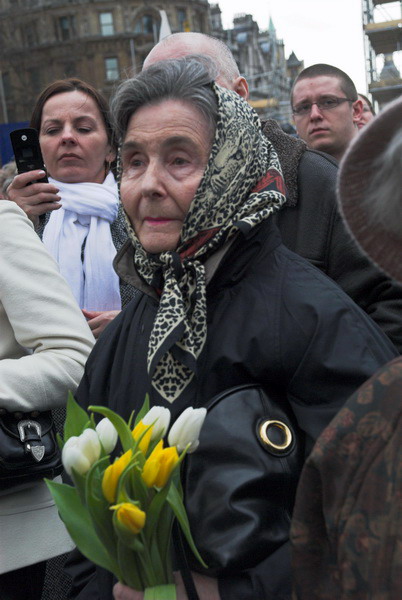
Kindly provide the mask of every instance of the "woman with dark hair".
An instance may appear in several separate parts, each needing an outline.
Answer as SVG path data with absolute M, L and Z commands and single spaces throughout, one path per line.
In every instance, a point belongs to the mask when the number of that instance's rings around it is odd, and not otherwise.
M 107 102 L 94 87 L 78 79 L 67 79 L 54 82 L 44 89 L 38 98 L 32 114 L 30 126 L 38 130 L 41 148 L 50 183 L 38 182 L 44 172 L 33 171 L 16 176 L 7 191 L 9 199 L 15 201 L 26 213 L 33 222 L 45 245 L 58 263 L 62 274 L 66 279 L 96 338 L 134 294 L 134 289 L 126 283 L 121 285 L 112 265 L 115 254 L 127 238 L 119 209 L 117 185 L 111 167 L 116 155 L 116 150 Z
M 282 245 L 271 216 L 285 203 L 285 191 L 280 164 L 273 146 L 262 133 L 258 116 L 241 96 L 214 83 L 215 74 L 209 60 L 190 57 L 157 63 L 121 85 L 111 105 L 122 147 L 120 194 L 127 218 L 129 239 L 114 262 L 120 275 L 138 286 L 141 292 L 109 326 L 91 355 L 76 397 L 82 405 L 105 404 L 126 418 L 141 407 L 147 392 L 152 405 L 169 406 L 173 421 L 186 406 L 208 406 L 208 412 L 197 450 L 186 462 L 182 484 L 194 540 L 209 569 L 195 565 L 184 549 L 174 559 L 190 591 L 192 577 L 200 599 L 261 600 L 290 598 L 291 582 L 288 535 L 291 511 L 301 464 L 319 434 L 351 392 L 379 366 L 396 355 L 395 349 L 374 323 L 326 276 Z M 110 600 L 114 582 L 112 576 L 101 569 L 87 583 L 75 553 L 70 559 L 70 570 L 74 575 L 74 598 Z M 117 584 L 114 590 L 115 598 L 142 598 L 144 594 Z M 188 598 L 181 576 L 177 575 L 178 600 Z M 264 416 L 267 431 L 258 425 Z
M 358 97 L 362 101 L 363 105 L 363 110 L 361 116 L 357 122 L 357 126 L 359 130 L 360 129 L 369 123 L 375 116 L 375 112 L 372 104 L 368 98 L 359 92 Z

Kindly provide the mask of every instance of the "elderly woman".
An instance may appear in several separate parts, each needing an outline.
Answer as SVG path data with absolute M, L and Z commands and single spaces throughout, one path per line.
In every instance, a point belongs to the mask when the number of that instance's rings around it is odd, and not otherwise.
M 353 395 L 319 438 L 313 451 L 307 461 L 300 482 L 292 527 L 295 598 L 302 600 L 376 599 L 399 600 L 402 596 L 402 513 L 401 508 L 402 486 L 402 358 L 398 357 L 382 368 Z M 379 266 L 397 281 L 402 281 L 402 97 L 384 109 L 362 132 L 350 148 L 342 161 L 339 176 L 339 200 L 344 219 L 359 246 Z
M 89 84 L 78 79 L 72 78 L 57 81 L 47 86 L 38 97 L 31 118 L 30 126 L 38 130 L 41 148 L 49 179 L 49 184 L 38 181 L 44 174 L 36 170 L 16 176 L 7 191 L 9 199 L 15 201 L 26 213 L 33 222 L 46 247 L 59 264 L 61 272 L 69 284 L 79 305 L 83 311 L 96 338 L 125 304 L 129 302 L 136 292 L 130 285 L 120 282 L 112 266 L 116 252 L 127 239 L 123 216 L 119 209 L 117 184 L 110 167 L 116 156 L 114 140 L 107 102 L 99 92 Z
M 169 406 L 174 419 L 187 405 L 208 405 L 215 396 L 229 392 L 222 419 L 215 418 L 212 409 L 203 430 L 207 435 L 214 427 L 217 452 L 207 457 L 203 435 L 193 459 L 206 462 L 195 477 L 190 469 L 184 482 L 193 535 L 210 570 L 195 572 L 196 564 L 185 564 L 191 557 L 176 555 L 177 568 L 192 574 L 200 598 L 242 600 L 289 598 L 290 589 L 288 529 L 299 464 L 289 459 L 291 449 L 277 440 L 278 456 L 273 458 L 261 448 L 255 430 L 264 407 L 254 401 L 253 388 L 258 387 L 273 410 L 287 412 L 301 452 L 307 450 L 350 393 L 380 365 L 396 354 L 394 348 L 372 321 L 324 275 L 282 245 L 270 216 L 286 201 L 280 165 L 270 142 L 263 136 L 258 117 L 243 99 L 213 83 L 215 74 L 210 63 L 193 57 L 160 62 L 120 85 L 111 108 L 121 140 L 121 198 L 128 220 L 130 238 L 114 261 L 120 276 L 139 287 L 142 293 L 111 324 L 91 355 L 77 397 L 82 404 L 106 404 L 126 418 L 141 406 L 147 392 L 152 404 Z M 85 586 L 76 579 L 74 598 L 111 598 L 113 578 L 100 569 Z M 246 390 L 245 409 L 239 414 L 231 400 L 233 388 Z M 115 597 L 142 598 L 142 594 L 117 584 Z M 226 491 L 238 482 L 238 460 L 247 460 L 238 489 Z M 262 485 L 252 466 L 268 464 Z M 178 598 L 187 598 L 180 575 L 177 575 Z M 218 515 L 206 536 L 205 524 Z M 248 456 L 238 456 L 247 446 Z

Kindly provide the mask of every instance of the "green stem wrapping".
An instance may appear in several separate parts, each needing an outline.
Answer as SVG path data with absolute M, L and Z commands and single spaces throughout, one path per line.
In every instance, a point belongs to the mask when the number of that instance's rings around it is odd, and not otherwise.
M 167 584 L 165 585 L 160 585 L 152 587 L 146 588 L 144 594 L 144 600 L 177 600 L 176 587 L 174 584 Z
M 139 591 L 145 589 L 144 580 L 142 576 L 141 577 L 142 570 L 137 560 L 137 554 L 130 549 L 119 540 L 117 542 L 117 548 L 118 562 L 121 574 L 119 577 L 119 581 Z

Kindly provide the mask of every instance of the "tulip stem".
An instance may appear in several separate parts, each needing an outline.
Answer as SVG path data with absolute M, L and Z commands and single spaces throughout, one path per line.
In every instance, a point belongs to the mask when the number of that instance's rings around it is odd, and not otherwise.
M 166 584 L 164 585 L 160 585 L 146 588 L 144 594 L 144 600 L 177 600 L 176 587 L 174 584 Z

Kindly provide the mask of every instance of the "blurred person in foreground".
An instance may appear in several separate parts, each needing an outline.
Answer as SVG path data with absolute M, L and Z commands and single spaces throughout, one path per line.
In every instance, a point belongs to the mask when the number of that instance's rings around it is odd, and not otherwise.
M 375 112 L 372 104 L 368 98 L 359 92 L 358 97 L 362 101 L 363 105 L 363 110 L 360 118 L 357 124 L 358 129 L 360 129 L 369 123 L 375 116 Z
M 402 596 L 402 365 L 402 358 L 397 358 L 382 368 L 352 396 L 320 437 L 304 468 L 298 489 L 292 527 L 293 559 L 295 587 L 294 599 L 303 600 L 399 600 Z M 384 109 L 361 133 L 350 147 L 341 164 L 339 182 L 339 200 L 344 219 L 360 248 L 378 265 L 397 280 L 402 281 L 402 97 Z
M 6 198 L 6 191 L 11 182 L 15 175 L 17 175 L 17 170 L 15 161 L 10 161 L 4 165 L 0 170 L 0 199 Z
M 85 407 L 95 402 L 107 405 L 125 418 L 141 407 L 148 392 L 151 404 L 169 407 L 173 420 L 187 406 L 204 405 L 218 394 L 246 384 L 261 387 L 294 416 L 307 453 L 317 437 L 353 390 L 397 352 L 382 331 L 328 277 L 283 246 L 271 216 L 285 203 L 285 190 L 277 154 L 262 132 L 258 116 L 239 95 L 215 84 L 216 73 L 212 62 L 203 57 L 161 61 L 119 86 L 111 105 L 121 143 L 121 198 L 128 220 L 129 239 L 114 263 L 121 277 L 135 281 L 141 292 L 105 331 L 90 358 L 76 398 Z M 289 598 L 291 593 L 288 527 L 298 469 L 285 469 L 271 478 L 267 489 L 247 488 L 245 504 L 251 508 L 240 516 L 225 503 L 224 530 L 211 532 L 216 540 L 203 550 L 211 569 L 192 574 L 200 598 L 242 600 Z M 88 569 L 87 584 L 82 576 L 84 566 L 75 553 L 69 560 L 74 576 L 73 598 L 111 600 L 114 578 L 102 569 Z M 220 556 L 221 543 L 230 538 L 237 521 L 243 524 L 251 550 L 238 568 L 237 558 L 245 546 L 233 543 L 233 563 Z M 199 527 L 214 508 L 203 501 L 203 492 L 197 491 L 198 512 L 190 518 L 196 544 L 206 544 Z M 114 597 L 142 598 L 144 594 L 116 585 Z M 188 598 L 182 579 L 177 575 L 178 599 Z M 222 476 L 218 476 L 219 499 L 224 496 Z M 246 424 L 250 418 L 244 413 L 236 417 Z M 261 536 L 262 523 L 268 536 Z
M 340 286 L 383 330 L 401 353 L 402 349 L 402 287 L 376 267 L 353 243 L 339 214 L 335 192 L 337 172 L 337 162 L 330 156 L 318 150 L 307 147 L 304 141 L 285 134 L 273 118 L 262 122 L 262 131 L 278 154 L 286 187 L 286 205 L 273 216 L 285 245 L 320 269 Z M 247 100 L 249 96 L 247 81 L 240 73 L 230 49 L 220 40 L 204 34 L 193 32 L 183 32 L 169 35 L 153 47 L 144 62 L 144 69 L 162 60 L 192 55 L 206 56 L 212 60 L 217 69 L 216 81 L 219 85 L 234 91 Z
M 295 79 L 291 92 L 291 102 L 294 120 L 298 134 L 307 144 L 311 148 L 325 152 L 340 161 L 353 138 L 357 135 L 358 131 L 357 125 L 363 112 L 363 103 L 359 98 L 354 84 L 350 77 L 344 72 L 336 67 L 326 64 L 315 64 L 303 70 Z
M 41 148 L 50 183 L 37 182 L 45 174 L 37 170 L 17 175 L 7 190 L 8 198 L 18 204 L 33 222 L 46 247 L 59 265 L 61 273 L 67 281 L 96 338 L 136 292 L 129 284 L 121 284 L 112 266 L 114 257 L 127 238 L 123 217 L 119 210 L 117 185 L 111 167 L 116 155 L 115 146 L 107 102 L 99 92 L 89 84 L 78 79 L 73 78 L 57 81 L 47 86 L 38 97 L 31 117 L 30 126 L 38 130 Z
M 65 405 L 69 389 L 74 392 L 82 376 L 85 362 L 95 340 L 64 279 L 60 276 L 57 266 L 33 230 L 32 224 L 21 209 L 13 202 L 0 200 L 0 414 L 11 413 L 19 420 L 34 418 L 36 412 Z M 60 519 L 54 502 L 44 482 L 39 480 L 0 491 L 0 600 L 40 600 L 47 559 L 69 551 L 73 545 Z

